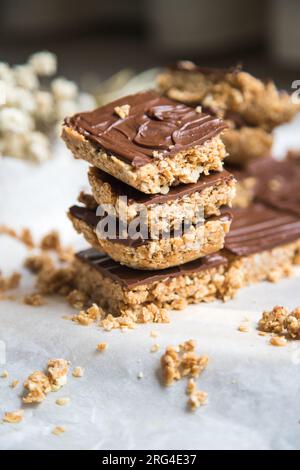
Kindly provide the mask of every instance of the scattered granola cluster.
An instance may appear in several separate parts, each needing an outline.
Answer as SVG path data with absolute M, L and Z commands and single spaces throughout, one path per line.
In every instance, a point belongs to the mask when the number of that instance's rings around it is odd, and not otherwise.
M 23 419 L 24 415 L 24 410 L 21 409 L 10 412 L 7 412 L 4 414 L 3 421 L 7 423 L 14 424 L 20 423 Z
M 89 95 L 83 95 L 79 93 L 77 85 L 73 82 L 61 77 L 54 78 L 57 71 L 57 58 L 52 52 L 38 52 L 30 56 L 26 64 L 10 67 L 7 63 L 0 62 L 0 155 L 20 158 L 35 162 L 42 162 L 51 157 L 50 139 L 55 130 L 59 128 L 62 121 L 66 116 L 74 114 L 82 107 L 84 97 L 84 105 L 93 107 L 95 103 L 93 98 Z
M 35 403 L 39 403 L 43 401 L 48 393 L 52 391 L 56 391 L 66 384 L 67 380 L 67 376 L 69 367 L 69 363 L 63 359 L 52 359 L 48 361 L 47 372 L 36 371 L 31 374 L 24 383 L 24 387 L 27 391 L 27 395 L 23 397 L 23 402 L 26 404 Z
M 91 304 L 93 305 L 86 310 L 84 310 L 80 311 L 80 312 L 72 317 L 72 321 L 76 322 L 82 325 L 86 326 L 94 322 L 99 321 L 105 315 L 103 310 L 102 309 L 102 308 L 95 304 Z
M 196 342 L 192 340 L 189 340 L 176 347 L 168 346 L 164 354 L 161 358 L 161 365 L 164 383 L 166 386 L 170 386 L 176 381 L 180 380 L 185 377 L 189 377 L 189 381 L 187 385 L 187 393 L 189 396 L 188 403 L 188 407 L 193 411 L 201 405 L 205 404 L 207 400 L 207 396 L 206 392 L 196 390 L 196 384 L 193 378 L 197 378 L 205 369 L 208 363 L 208 356 L 201 356 L 195 353 L 196 346 Z
M 262 317 L 259 321 L 258 325 L 258 329 L 263 332 L 272 333 L 276 334 L 281 339 L 277 341 L 273 339 L 271 340 L 271 344 L 279 346 L 283 346 L 287 343 L 285 336 L 289 337 L 293 339 L 300 339 L 300 307 L 295 308 L 293 311 L 289 312 L 285 307 L 279 306 L 275 306 L 271 311 L 267 311 L 263 312 Z

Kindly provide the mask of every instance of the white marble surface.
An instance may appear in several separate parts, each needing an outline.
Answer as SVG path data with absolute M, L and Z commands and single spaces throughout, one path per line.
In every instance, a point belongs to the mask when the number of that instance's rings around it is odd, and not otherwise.
M 107 333 L 95 326 L 83 327 L 62 319 L 63 315 L 69 314 L 73 311 L 59 299 L 50 299 L 47 305 L 36 309 L 16 302 L 0 302 L 0 339 L 6 345 L 6 361 L 0 368 L 9 370 L 10 380 L 0 379 L 0 415 L 21 407 L 22 382 L 32 370 L 43 369 L 50 357 L 61 357 L 70 360 L 73 366 L 82 365 L 86 374 L 80 379 L 71 378 L 61 391 L 49 395 L 41 405 L 26 407 L 24 421 L 19 425 L 0 424 L 0 449 L 254 449 L 300 449 L 300 342 L 291 342 L 287 347 L 277 348 L 270 346 L 267 338 L 258 336 L 255 326 L 262 310 L 278 304 L 294 307 L 300 304 L 299 269 L 294 277 L 274 285 L 266 283 L 244 289 L 233 302 L 192 306 L 181 312 L 171 313 L 171 324 L 142 326 L 125 334 L 118 331 Z M 65 215 L 66 208 L 74 202 L 79 190 L 86 185 L 86 164 L 74 160 L 59 145 L 56 159 L 40 167 L 33 167 L 21 161 L 6 159 L 0 160 L 0 222 L 17 227 L 30 226 L 37 237 L 51 228 L 59 228 L 65 243 L 70 242 L 79 246 L 84 244 L 74 232 Z M 162 349 L 169 344 L 176 344 L 190 338 L 197 339 L 199 352 L 210 355 L 209 367 L 198 380 L 199 388 L 209 393 L 209 404 L 192 414 L 186 410 L 185 382 L 181 382 L 166 390 L 160 383 L 158 373 L 160 352 L 150 353 L 150 346 L 157 341 Z M 18 242 L 2 237 L 0 241 L 0 267 L 7 275 L 14 269 L 18 270 L 27 252 Z M 279 157 L 287 147 L 300 147 L 300 120 L 277 131 L 275 152 Z M 23 270 L 21 292 L 29 292 L 33 283 L 33 277 Z M 236 329 L 245 317 L 250 317 L 250 333 L 241 333 Z M 69 406 L 59 407 L 54 402 L 59 395 L 72 398 Z M 60 436 L 51 435 L 51 429 L 57 425 L 66 425 L 67 432 Z M 102 354 L 96 352 L 95 345 L 101 341 L 108 341 L 108 349 Z M 8 385 L 12 379 L 20 379 L 20 386 L 13 391 Z M 153 329 L 158 332 L 158 339 L 151 338 L 149 332 Z M 138 380 L 137 375 L 142 371 L 145 378 Z

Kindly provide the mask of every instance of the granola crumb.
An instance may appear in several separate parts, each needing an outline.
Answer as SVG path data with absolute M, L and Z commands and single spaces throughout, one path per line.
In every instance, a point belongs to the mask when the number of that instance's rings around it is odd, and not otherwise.
M 288 310 L 281 306 L 276 306 L 270 311 L 263 311 L 262 317 L 259 321 L 258 326 L 259 330 L 266 332 L 273 333 L 277 333 L 275 334 L 282 335 L 285 331 L 285 321 L 288 314 Z
M 50 359 L 48 362 L 48 370 L 47 368 L 50 383 L 52 391 L 56 391 L 66 384 L 67 380 L 67 375 L 69 367 L 69 362 L 64 359 Z
M 13 229 L 11 227 L 4 225 L 0 225 L 0 234 L 6 235 L 16 239 L 17 240 L 23 243 L 29 249 L 33 249 L 35 245 L 33 239 L 32 235 L 29 229 L 27 228 L 23 228 L 19 234 Z
M 60 397 L 62 398 L 58 398 L 55 402 L 57 405 L 61 406 L 65 406 L 69 404 L 70 402 L 70 398 L 68 397 Z
M 76 378 L 81 378 L 84 374 L 84 369 L 82 367 L 78 366 L 73 369 L 72 376 Z
M 101 352 L 105 351 L 107 349 L 108 345 L 106 342 L 102 342 L 98 344 L 97 345 L 97 350 Z
M 263 331 L 259 331 L 258 334 L 258 335 L 264 337 L 268 335 L 267 333 Z
M 0 377 L 5 379 L 9 377 L 9 374 L 7 370 L 3 370 L 1 373 Z
M 297 307 L 287 316 L 285 324 L 287 331 L 287 332 L 292 339 L 300 339 L 300 307 Z
M 274 346 L 281 347 L 286 346 L 287 344 L 287 339 L 285 337 L 281 336 L 272 336 L 270 339 L 270 344 Z
M 126 104 L 123 104 L 125 105 L 115 107 L 114 110 L 117 115 L 122 119 L 124 119 L 129 116 L 130 110 L 130 105 Z
M 46 304 L 46 300 L 45 299 L 41 294 L 37 293 L 33 293 L 25 296 L 23 299 L 24 304 L 36 307 L 45 305 Z
M 196 112 L 201 114 L 202 112 L 202 106 L 198 105 L 200 106 L 196 106 L 195 110 Z
M 47 250 L 60 251 L 61 247 L 60 237 L 58 232 L 54 230 L 51 231 L 43 236 L 40 242 L 40 248 L 43 250 Z
M 102 326 L 105 331 L 111 331 L 115 329 L 120 329 L 123 331 L 125 331 L 129 329 L 135 329 L 137 326 L 136 322 L 133 319 L 126 315 L 122 315 L 118 317 L 114 317 L 113 315 L 109 314 L 100 322 L 100 326 Z
M 153 345 L 152 345 L 150 349 L 150 352 L 154 353 L 158 351 L 160 349 L 160 345 L 157 343 Z
M 86 310 L 82 310 L 77 314 L 73 316 L 72 320 L 77 323 L 84 326 L 90 325 L 92 323 L 98 321 L 102 318 L 103 318 L 105 314 L 102 308 L 98 306 L 98 305 L 94 303 L 93 305 Z
M 3 419 L 4 422 L 14 424 L 19 423 L 23 420 L 24 416 L 24 410 L 21 409 L 10 412 L 5 412 Z
M 158 333 L 156 331 L 152 330 L 150 333 L 150 337 L 155 338 L 159 337 L 158 336 Z
M 64 426 L 57 426 L 53 428 L 52 433 L 52 434 L 57 435 L 59 435 L 66 432 L 66 427 Z
M 207 403 L 207 399 L 208 395 L 206 392 L 202 391 L 194 391 L 190 396 L 188 400 L 188 406 L 192 412 L 193 411 L 194 411 L 201 406 L 205 405 Z
M 86 294 L 81 291 L 77 289 L 74 289 L 68 294 L 66 298 L 69 304 L 73 307 L 77 309 L 83 309 L 88 300 Z
M 195 378 L 199 376 L 207 366 L 208 362 L 208 356 L 200 356 L 195 353 L 196 341 L 190 340 L 181 344 L 176 348 L 169 346 L 161 358 L 161 366 L 163 375 L 163 379 L 166 386 L 172 385 L 176 381 L 186 376 Z
M 248 325 L 244 323 L 244 324 L 239 325 L 238 330 L 238 331 L 243 332 L 249 332 L 249 325 Z
M 144 378 L 144 376 L 143 372 L 139 372 L 137 376 L 138 379 L 140 379 Z
M 48 269 L 53 267 L 53 262 L 51 258 L 47 255 L 46 254 L 42 254 L 40 255 L 34 255 L 27 257 L 24 263 L 24 267 L 34 274 L 38 274 L 39 273 L 43 270 Z
M 18 386 L 19 382 L 19 381 L 18 379 L 14 379 L 10 384 L 10 388 L 14 389 Z
M 5 291 L 14 289 L 18 288 L 21 280 L 21 274 L 17 272 L 15 272 L 10 275 L 11 276 L 5 277 L 0 274 L 0 292 L 5 292 Z
M 27 379 L 24 383 L 24 388 L 28 391 L 27 395 L 23 397 L 23 403 L 27 404 L 36 403 L 40 403 L 46 398 L 46 394 L 51 391 L 51 387 L 49 379 L 46 374 L 40 371 L 36 371 L 29 375 Z
M 196 383 L 194 379 L 192 378 L 191 377 L 188 381 L 186 388 L 186 391 L 187 395 L 192 395 L 196 390 Z

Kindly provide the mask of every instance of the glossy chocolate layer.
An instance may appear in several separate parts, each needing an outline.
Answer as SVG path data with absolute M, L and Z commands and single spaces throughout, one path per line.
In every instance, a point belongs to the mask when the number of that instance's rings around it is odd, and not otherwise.
M 99 146 L 109 154 L 116 156 L 135 167 L 140 167 L 153 162 L 157 151 L 163 157 L 176 154 L 191 147 L 202 145 L 207 141 L 216 136 L 226 128 L 226 124 L 220 120 L 206 114 L 200 113 L 189 107 L 164 97 L 151 90 L 122 98 L 91 112 L 80 113 L 70 118 L 66 119 L 65 124 L 73 128 L 87 139 Z M 114 108 L 129 105 L 129 115 L 123 119 L 117 115 Z
M 234 181 L 234 176 L 226 171 L 218 172 L 199 178 L 198 182 L 187 184 L 181 184 L 177 186 L 171 187 L 168 193 L 164 195 L 163 194 L 147 195 L 129 186 L 97 168 L 92 168 L 93 175 L 98 178 L 101 182 L 110 184 L 117 196 L 127 196 L 128 203 L 129 205 L 134 203 L 143 204 L 146 206 L 157 204 L 161 204 L 178 199 L 178 198 L 198 192 L 200 193 L 209 187 L 224 183 L 229 183 L 230 181 Z
M 240 256 L 245 256 L 274 248 L 296 240 L 300 238 L 300 218 L 292 214 L 277 210 L 266 206 L 262 204 L 257 203 L 246 209 L 232 209 L 233 219 L 230 231 L 226 236 L 225 241 L 225 248 L 235 255 Z
M 78 206 L 72 206 L 69 210 L 70 214 L 74 217 L 84 222 L 89 225 L 92 229 L 96 230 L 97 225 L 102 218 L 96 215 L 96 210 L 93 210 L 86 207 Z M 116 243 L 120 243 L 132 247 L 136 247 L 147 244 L 152 241 L 150 237 L 144 239 L 141 234 L 137 239 L 128 238 L 130 237 L 122 238 L 119 234 L 119 227 L 122 223 L 116 218 L 116 237 L 112 238 L 108 237 L 106 238 L 111 242 Z M 161 233 L 159 235 L 159 239 L 166 238 L 174 238 L 180 236 L 184 233 L 182 228 L 171 232 Z M 223 209 L 220 216 L 213 216 L 205 220 L 214 220 L 231 221 L 231 213 Z M 190 225 L 187 224 L 184 228 L 184 230 L 188 231 Z M 105 216 L 107 222 L 110 218 L 113 220 L 110 216 Z M 202 221 L 198 223 L 203 223 Z
M 142 285 L 151 283 L 168 278 L 172 278 L 185 275 L 190 275 L 216 267 L 227 263 L 227 259 L 223 256 L 219 254 L 213 254 L 177 267 L 174 267 L 158 271 L 148 270 L 137 270 L 121 265 L 105 255 L 100 253 L 93 249 L 89 249 L 75 254 L 80 261 L 87 263 L 104 275 L 129 288 L 133 288 Z
M 300 216 L 300 166 L 295 162 L 289 160 L 281 161 L 277 161 L 271 158 L 268 158 L 256 161 L 251 164 L 248 169 L 249 173 L 256 178 L 257 181 L 255 191 L 257 199 L 273 207 L 291 212 Z

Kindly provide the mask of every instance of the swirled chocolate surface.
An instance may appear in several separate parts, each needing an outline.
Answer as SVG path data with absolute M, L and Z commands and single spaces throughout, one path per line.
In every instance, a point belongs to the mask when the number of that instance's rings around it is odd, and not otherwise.
M 300 239 L 300 217 L 257 203 L 246 209 L 231 209 L 233 219 L 230 230 L 225 239 L 225 248 L 235 255 L 240 256 L 245 256 L 274 248 L 291 242 Z
M 64 124 L 73 128 L 87 139 L 101 148 L 109 154 L 117 157 L 135 167 L 141 167 L 154 161 L 158 153 L 160 158 L 177 154 L 181 151 L 195 146 L 199 146 L 216 136 L 227 127 L 225 123 L 219 119 L 203 113 L 199 113 L 194 109 L 161 96 L 153 91 L 148 91 L 122 98 L 91 112 L 80 113 L 66 120 Z M 115 107 L 121 107 L 125 105 L 130 105 L 128 117 L 120 118 L 115 111 Z
M 81 261 L 89 264 L 103 275 L 112 279 L 126 287 L 132 288 L 140 285 L 152 283 L 156 281 L 172 278 L 185 275 L 190 275 L 204 270 L 208 270 L 227 263 L 227 259 L 219 253 L 210 255 L 185 264 L 177 267 L 168 268 L 160 271 L 146 270 L 138 270 L 124 266 L 116 262 L 107 256 L 93 249 L 86 250 L 76 254 L 77 258 Z

